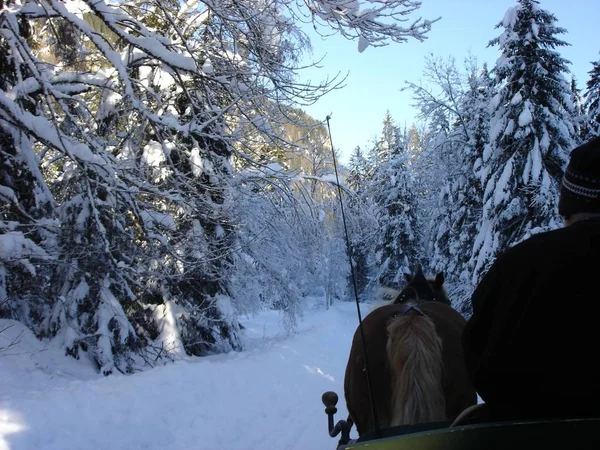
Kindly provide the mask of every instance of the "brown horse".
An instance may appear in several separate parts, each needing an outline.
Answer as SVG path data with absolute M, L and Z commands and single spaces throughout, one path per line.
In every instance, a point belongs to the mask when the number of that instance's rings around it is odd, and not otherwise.
M 414 277 L 406 277 L 409 282 L 393 303 L 376 309 L 366 316 L 363 322 L 373 399 L 380 430 L 392 426 L 454 420 L 465 408 L 477 403 L 476 392 L 470 382 L 465 369 L 460 339 L 466 320 L 451 307 L 443 289 L 443 274 L 439 274 L 435 279 L 426 279 L 419 268 Z M 347 407 L 360 435 L 375 430 L 373 422 L 365 362 L 360 330 L 356 329 L 345 374 L 344 387 Z

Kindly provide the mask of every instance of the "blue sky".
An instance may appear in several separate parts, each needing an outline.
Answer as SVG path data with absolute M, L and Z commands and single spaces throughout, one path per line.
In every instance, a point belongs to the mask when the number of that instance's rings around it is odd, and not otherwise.
M 398 44 L 393 43 L 385 47 L 369 47 L 361 54 L 356 43 L 337 36 L 321 38 L 310 29 L 306 30 L 311 38 L 313 47 L 312 59 L 326 58 L 321 64 L 322 68 L 306 70 L 301 75 L 301 79 L 318 80 L 333 76 L 339 72 L 344 75 L 349 72 L 344 88 L 327 94 L 315 104 L 304 108 L 314 119 L 324 120 L 327 114 L 331 114 L 331 127 L 334 146 L 341 151 L 341 161 L 346 162 L 351 151 L 359 144 L 363 149 L 368 148 L 370 140 L 379 134 L 385 113 L 388 108 L 398 124 L 410 126 L 415 120 L 415 112 L 410 91 L 400 92 L 405 80 L 417 83 L 423 78 L 425 58 L 428 54 L 445 58 L 452 55 L 461 69 L 464 59 L 471 53 L 482 63 L 486 61 L 491 69 L 500 55 L 498 47 L 487 47 L 488 42 L 499 35 L 503 29 L 495 29 L 495 25 L 501 21 L 508 8 L 516 5 L 516 0 L 422 0 L 422 6 L 413 17 L 422 17 L 426 19 L 442 18 L 433 25 L 426 42 L 419 42 L 413 39 L 406 43 Z M 597 28 L 600 15 L 600 0 L 541 0 L 540 6 L 555 15 L 559 26 L 567 29 L 568 33 L 558 36 L 572 46 L 559 48 L 561 55 L 572 63 L 569 67 L 576 78 L 581 89 L 585 88 L 592 61 L 598 60 L 600 48 L 600 33 Z

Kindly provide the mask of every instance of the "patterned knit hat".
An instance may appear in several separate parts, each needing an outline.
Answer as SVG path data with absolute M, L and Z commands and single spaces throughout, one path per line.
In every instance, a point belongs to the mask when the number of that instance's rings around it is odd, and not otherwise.
M 560 191 L 560 195 L 558 207 L 560 216 L 567 217 L 576 213 L 600 213 L 600 137 L 597 137 L 576 148 L 571 152 L 570 160 L 563 178 Z

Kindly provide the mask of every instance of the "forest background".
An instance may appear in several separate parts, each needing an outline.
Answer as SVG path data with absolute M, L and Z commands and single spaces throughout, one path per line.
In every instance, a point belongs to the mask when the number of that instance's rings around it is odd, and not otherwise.
M 370 299 L 382 287 L 398 288 L 419 262 L 430 273 L 444 271 L 450 299 L 468 317 L 470 294 L 498 253 L 533 234 L 562 225 L 556 210 L 558 187 L 571 149 L 600 132 L 600 61 L 592 62 L 582 85 L 570 74 L 567 60 L 561 54 L 567 34 L 552 13 L 533 0 L 516 0 L 489 31 L 496 56 L 494 64 L 430 55 L 424 58 L 423 83 L 411 81 L 398 85 L 410 93 L 416 113 L 414 120 L 400 125 L 389 111 L 382 117 L 376 140 L 357 145 L 346 159 L 338 192 L 328 131 L 324 118 L 308 114 L 309 106 L 337 91 L 341 77 L 312 82 L 300 73 L 311 41 L 306 26 L 353 41 L 362 53 L 426 39 L 444 20 L 419 20 L 419 3 L 407 0 L 324 0 L 302 3 L 281 0 L 150 1 L 0 1 L 0 212 L 0 317 L 21 322 L 40 339 L 53 342 L 72 357 L 92 360 L 101 373 L 130 372 L 190 355 L 198 356 L 241 349 L 239 317 L 267 309 L 280 311 L 288 329 L 294 331 L 308 298 L 321 295 L 326 305 L 353 297 L 347 258 L 353 259 L 359 298 Z M 342 193 L 350 240 L 347 251 L 338 193 Z M 396 74 L 378 73 L 378 77 L 398 79 Z

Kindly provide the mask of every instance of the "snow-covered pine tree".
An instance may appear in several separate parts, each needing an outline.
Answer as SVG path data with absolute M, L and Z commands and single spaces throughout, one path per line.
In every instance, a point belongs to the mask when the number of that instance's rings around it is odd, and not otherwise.
M 356 146 L 350 156 L 348 164 L 349 175 L 346 181 L 349 188 L 359 195 L 364 191 L 368 180 L 369 169 L 369 165 L 368 161 L 360 147 L 361 146 Z
M 587 82 L 585 95 L 584 110 L 586 117 L 584 125 L 582 138 L 585 141 L 600 135 L 600 60 L 592 62 L 592 69 L 588 72 L 590 77 Z
M 419 240 L 423 248 L 423 255 L 431 255 L 431 246 L 436 244 L 437 227 L 444 227 L 442 222 L 446 219 L 448 206 L 440 197 L 445 187 L 450 174 L 454 173 L 457 160 L 449 135 L 451 128 L 450 120 L 451 114 L 446 110 L 439 108 L 431 112 L 426 129 L 422 136 L 420 150 L 413 157 L 411 166 L 415 174 L 415 185 L 417 208 L 419 212 L 418 222 Z M 427 267 L 431 261 L 423 261 L 423 266 Z
M 400 141 L 400 135 L 399 130 L 394 121 L 389 110 L 387 110 L 384 117 L 382 130 L 379 139 L 378 139 L 374 148 L 375 163 L 378 167 L 390 161 L 392 157 L 392 152 L 398 152 L 402 144 Z
M 419 241 L 416 231 L 416 217 L 414 183 L 407 153 L 401 146 L 399 138 L 400 133 L 397 126 L 384 123 L 384 130 L 394 127 L 388 134 L 389 140 L 383 140 L 379 143 L 386 146 L 384 152 L 375 152 L 379 154 L 389 154 L 389 161 L 377 167 L 367 195 L 378 205 L 378 222 L 377 237 L 374 250 L 378 269 L 377 280 L 380 285 L 398 288 L 402 282 L 404 273 L 411 273 L 418 255 Z
M 354 296 L 354 286 L 356 286 L 356 293 L 361 301 L 367 298 L 372 298 L 373 291 L 378 283 L 376 269 L 378 262 L 374 256 L 373 250 L 376 246 L 379 231 L 376 213 L 377 209 L 375 204 L 371 201 L 357 196 L 349 197 L 345 205 L 347 216 L 351 255 L 354 271 L 354 280 L 352 280 L 352 274 L 348 272 L 347 287 L 347 292 Z
M 456 179 L 455 189 L 456 205 L 450 209 L 454 219 L 452 225 L 452 238 L 449 244 L 451 251 L 449 272 L 455 281 L 450 292 L 451 298 L 463 314 L 469 314 L 471 305 L 469 299 L 475 286 L 472 281 L 472 276 L 474 265 L 470 250 L 474 247 L 482 217 L 483 189 L 479 172 L 485 147 L 488 143 L 490 119 L 489 104 L 494 95 L 494 86 L 485 63 L 480 72 L 474 66 L 468 77 L 468 84 L 469 88 L 462 103 L 462 122 L 457 128 L 466 133 L 466 141 L 460 159 L 463 167 Z
M 448 179 L 460 166 L 456 153 L 457 149 L 452 146 L 449 137 L 453 124 L 459 115 L 460 101 L 464 91 L 459 73 L 452 57 L 446 61 L 431 55 L 426 58 L 424 76 L 429 81 L 428 86 L 407 82 L 405 88 L 412 91 L 419 118 L 423 121 L 426 132 L 420 135 L 414 123 L 409 132 L 409 150 L 411 157 L 411 165 L 415 173 L 420 175 L 415 177 L 418 206 L 419 237 L 424 250 L 422 254 L 434 259 L 423 261 L 424 266 L 438 267 L 446 263 L 448 255 L 447 248 L 448 235 L 450 228 L 447 223 L 449 206 L 446 202 L 451 194 L 447 189 Z
M 483 220 L 475 245 L 473 255 L 476 260 L 474 275 L 474 282 L 479 279 L 499 252 L 537 232 L 559 226 L 560 220 L 557 214 L 558 188 L 569 152 L 573 147 L 575 129 L 572 120 L 571 93 L 565 75 L 568 71 L 567 62 L 555 49 L 568 44 L 558 39 L 557 35 L 565 33 L 565 29 L 558 27 L 554 15 L 542 9 L 536 0 L 519 0 L 517 5 L 509 9 L 497 27 L 504 27 L 502 34 L 491 41 L 489 45 L 500 45 L 501 55 L 494 69 L 499 90 L 492 102 L 493 110 L 490 129 L 490 143 L 484 152 L 481 169 L 484 192 Z
M 352 259 L 355 271 L 355 278 L 357 293 L 362 300 L 363 294 L 370 295 L 364 291 L 368 286 L 372 285 L 375 262 L 372 257 L 375 244 L 375 237 L 378 231 L 375 218 L 374 210 L 376 206 L 369 194 L 369 189 L 372 171 L 369 161 L 358 145 L 352 153 L 348 165 L 349 175 L 346 182 L 352 194 L 345 197 Z M 353 293 L 353 281 L 350 277 L 348 283 L 350 292 Z
M 449 253 L 446 267 L 438 266 L 434 270 L 444 270 L 448 273 L 449 296 L 462 312 L 468 314 L 470 306 L 468 300 L 474 287 L 472 280 L 473 263 L 470 251 L 464 250 L 473 248 L 481 221 L 483 191 L 478 171 L 484 149 L 488 142 L 490 117 L 489 112 L 489 103 L 493 95 L 493 86 L 486 66 L 480 71 L 473 65 L 467 78 L 468 88 L 461 100 L 459 118 L 449 138 L 457 147 L 457 157 L 459 165 L 455 167 L 456 172 L 449 179 L 447 190 L 453 194 L 448 210 L 450 236 L 447 243 Z
M 39 160 L 33 145 L 35 141 L 26 132 L 16 125 L 11 115 L 0 113 L 0 317 L 6 317 L 21 321 L 36 332 L 40 333 L 40 320 L 49 314 L 49 306 L 46 298 L 47 280 L 56 265 L 56 238 L 55 203 L 39 168 Z M 31 77 L 31 72 L 17 52 L 13 42 L 0 33 L 0 104 L 6 100 L 6 93 L 18 89 L 22 79 Z M 35 114 L 42 91 L 16 98 L 15 105 L 31 114 Z M 27 21 L 21 19 L 15 22 L 24 36 L 29 37 L 31 32 Z
M 466 300 L 472 292 L 470 251 L 464 250 L 472 248 L 480 220 L 482 191 L 479 177 L 476 170 L 488 137 L 489 116 L 488 109 L 491 93 L 491 81 L 486 65 L 480 71 L 474 58 L 467 60 L 467 73 L 464 77 L 456 67 L 453 58 L 446 61 L 439 58 L 429 57 L 426 62 L 426 76 L 438 90 L 407 83 L 413 93 L 421 117 L 429 123 L 426 140 L 427 146 L 415 161 L 415 165 L 421 174 L 421 190 L 433 193 L 420 197 L 420 229 L 426 230 L 423 237 L 431 272 L 444 271 L 450 299 L 459 307 L 467 304 Z
M 571 102 L 573 106 L 573 122 L 575 129 L 575 135 L 577 138 L 577 142 L 583 142 L 588 124 L 587 123 L 587 115 L 585 114 L 584 103 L 584 99 L 581 90 L 578 86 L 577 81 L 574 75 L 572 75 L 570 84 L 571 90 Z
M 405 134 L 406 137 L 403 140 L 404 146 L 410 160 L 418 158 L 420 154 L 424 149 L 423 138 L 424 130 L 418 128 L 414 122 Z

